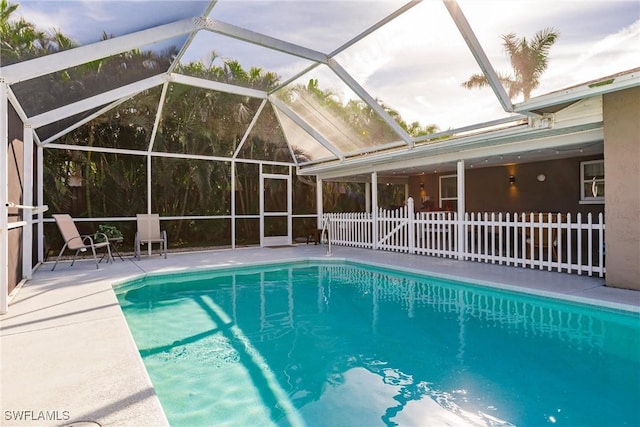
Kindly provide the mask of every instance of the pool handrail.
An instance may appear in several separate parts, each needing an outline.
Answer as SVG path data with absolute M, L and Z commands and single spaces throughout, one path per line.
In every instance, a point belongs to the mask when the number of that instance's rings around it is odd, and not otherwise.
M 328 227 L 330 222 L 330 218 L 329 216 L 325 216 L 323 221 L 323 225 L 322 230 L 320 234 L 320 243 L 324 245 L 326 241 L 326 244 L 327 242 L 327 251 L 326 256 L 331 256 L 332 254 L 331 247 L 331 243 L 330 236 L 328 232 Z M 325 239 L 325 233 L 326 235 L 326 240 Z

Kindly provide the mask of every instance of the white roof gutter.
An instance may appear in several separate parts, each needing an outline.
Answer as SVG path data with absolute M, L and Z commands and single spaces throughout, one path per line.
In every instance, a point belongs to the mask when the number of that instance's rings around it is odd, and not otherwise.
M 427 165 L 501 154 L 507 154 L 526 151 L 577 144 L 586 141 L 594 141 L 603 138 L 602 122 L 595 122 L 562 128 L 554 128 L 532 129 L 526 124 L 520 125 L 514 128 L 484 134 L 445 140 L 416 147 L 412 150 L 395 151 L 356 159 L 350 159 L 341 163 L 334 162 L 330 164 L 303 166 L 299 167 L 299 175 L 318 175 L 323 179 L 334 178 L 375 171 L 383 171 L 401 168 L 422 167 Z
M 640 68 L 636 68 L 616 75 L 606 77 L 577 86 L 565 89 L 544 95 L 539 96 L 515 105 L 514 112 L 524 113 L 541 109 L 560 104 L 576 101 L 630 88 L 640 86 Z

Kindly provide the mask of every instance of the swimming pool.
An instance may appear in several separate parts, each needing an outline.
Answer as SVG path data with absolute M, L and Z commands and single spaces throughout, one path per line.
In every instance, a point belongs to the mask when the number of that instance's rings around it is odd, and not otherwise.
M 350 263 L 326 262 L 301 262 L 258 267 L 151 276 L 116 287 L 118 299 L 170 424 L 177 426 L 216 425 L 343 425 L 360 426 L 391 425 L 586 425 L 603 426 L 640 425 L 640 317 L 633 313 L 594 307 Z

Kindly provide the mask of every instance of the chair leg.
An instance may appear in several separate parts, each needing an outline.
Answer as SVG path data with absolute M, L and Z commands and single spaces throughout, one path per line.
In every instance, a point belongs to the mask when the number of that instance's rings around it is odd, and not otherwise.
M 167 257 L 167 237 L 166 230 L 164 230 L 161 232 L 162 240 L 162 246 L 165 260 Z
M 51 271 L 54 271 L 57 264 L 59 260 L 67 246 L 67 243 L 65 243 L 57 258 Z
M 92 251 L 96 266 L 96 269 L 99 269 L 98 261 L 97 258 L 95 248 L 92 244 L 91 247 Z
M 107 261 L 113 263 L 114 260 L 113 259 L 112 254 L 110 249 L 110 245 L 107 245 L 106 247 L 108 254 L 109 260 Z
M 78 254 L 82 249 L 78 249 L 74 254 L 73 258 L 72 259 L 71 265 L 69 266 L 73 266 L 76 258 Z

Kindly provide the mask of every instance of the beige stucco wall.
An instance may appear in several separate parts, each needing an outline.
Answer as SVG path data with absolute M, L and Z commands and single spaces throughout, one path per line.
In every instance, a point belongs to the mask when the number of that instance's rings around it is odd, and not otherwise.
M 605 176 L 606 184 L 605 196 L 606 250 L 606 282 L 608 286 L 640 290 L 640 86 L 630 89 L 605 95 L 603 99 Z

